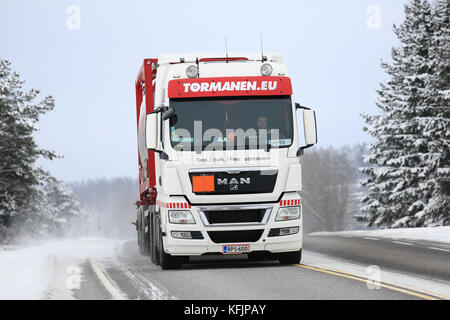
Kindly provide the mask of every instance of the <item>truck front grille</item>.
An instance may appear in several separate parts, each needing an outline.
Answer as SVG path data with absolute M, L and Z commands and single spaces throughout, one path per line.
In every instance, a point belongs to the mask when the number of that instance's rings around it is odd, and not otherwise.
M 214 243 L 236 243 L 243 242 L 241 243 L 255 242 L 259 240 L 264 230 L 241 230 L 237 231 L 208 231 L 209 236 Z
M 217 169 L 218 171 L 195 169 L 188 170 L 192 186 L 192 192 L 198 195 L 240 194 L 270 193 L 274 190 L 278 174 L 278 169 L 273 167 L 259 168 L 252 170 L 244 168 L 236 173 L 230 172 L 237 169 L 230 166 L 230 168 Z M 205 176 L 213 176 L 214 186 L 208 191 L 194 191 L 193 184 L 194 177 Z
M 249 210 L 228 210 L 206 211 L 204 213 L 206 218 L 209 224 L 234 223 L 261 223 L 264 217 L 266 209 L 253 209 Z

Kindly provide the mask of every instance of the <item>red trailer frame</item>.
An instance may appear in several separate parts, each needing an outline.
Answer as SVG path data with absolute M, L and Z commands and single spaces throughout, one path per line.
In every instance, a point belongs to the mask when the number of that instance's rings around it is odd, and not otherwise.
M 143 64 L 140 69 L 135 83 L 136 95 L 136 103 L 137 127 L 139 132 L 139 128 L 140 108 L 145 94 L 146 115 L 150 113 L 154 110 L 154 97 L 155 85 L 152 81 L 156 79 L 157 69 L 157 65 L 158 59 L 144 59 Z M 152 151 L 148 151 L 148 171 L 147 178 L 145 179 L 142 171 L 143 169 L 140 156 L 138 150 L 139 180 L 139 188 L 140 198 L 137 204 L 138 206 L 145 205 L 155 204 L 157 195 L 156 186 L 155 161 L 155 153 Z

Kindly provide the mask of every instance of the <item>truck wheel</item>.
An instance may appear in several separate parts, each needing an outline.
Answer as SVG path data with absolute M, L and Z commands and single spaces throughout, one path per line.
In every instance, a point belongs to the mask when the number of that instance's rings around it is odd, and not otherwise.
M 139 253 L 142 254 L 143 254 L 143 250 L 141 242 L 141 233 L 142 232 L 138 231 L 138 243 Z
M 143 254 L 145 255 L 149 255 L 150 253 L 150 232 L 149 219 L 148 215 L 146 218 L 144 213 L 147 209 L 147 207 L 144 207 L 142 211 L 142 222 L 143 220 L 142 229 L 143 250 Z M 147 233 L 146 231 L 147 229 Z
M 146 217 L 144 216 L 144 212 L 146 209 L 146 207 L 140 207 L 138 210 L 138 238 L 139 252 L 143 255 L 148 255 L 149 251 L 149 232 L 145 232 L 147 221 Z
M 157 217 L 153 214 L 152 215 L 150 219 L 151 225 L 151 231 L 150 235 L 151 239 L 151 261 L 156 265 L 160 265 L 160 257 L 158 245 L 157 245 L 159 241 L 158 240 L 157 226 L 159 225 Z
M 161 230 L 160 233 L 160 238 L 158 252 L 159 250 L 159 260 L 161 267 L 163 270 L 170 269 L 176 269 L 181 268 L 183 262 L 182 257 L 176 257 L 172 256 L 169 254 L 165 253 L 163 245 L 162 232 Z
M 155 246 L 153 251 L 152 254 L 151 258 L 152 262 L 156 265 L 160 265 L 161 264 L 160 261 L 160 256 L 159 249 Z
M 139 253 L 142 254 L 143 254 L 142 233 L 141 231 L 142 227 L 142 218 L 140 209 L 138 209 L 137 216 L 137 231 L 138 245 Z
M 150 222 L 151 216 L 151 211 L 149 206 L 145 206 L 142 210 L 142 215 L 144 222 L 145 220 L 144 226 L 144 243 L 145 241 L 144 248 L 146 256 L 151 254 L 151 226 Z M 147 218 L 144 214 L 145 211 L 149 211 L 148 212 Z M 147 231 L 146 233 L 145 231 L 146 229 Z
M 279 261 L 281 265 L 294 264 L 298 264 L 300 263 L 302 254 L 302 250 L 298 250 L 300 251 L 290 252 L 288 252 L 279 254 Z

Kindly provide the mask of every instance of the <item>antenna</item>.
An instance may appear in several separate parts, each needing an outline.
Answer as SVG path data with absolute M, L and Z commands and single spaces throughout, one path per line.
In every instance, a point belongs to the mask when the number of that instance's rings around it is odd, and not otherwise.
M 267 59 L 268 58 L 264 56 L 263 49 L 263 35 L 261 31 L 260 38 L 261 50 L 262 58 L 262 62 L 266 61 Z
M 228 63 L 228 48 L 227 43 L 227 39 L 225 36 L 225 42 L 226 56 L 226 63 Z

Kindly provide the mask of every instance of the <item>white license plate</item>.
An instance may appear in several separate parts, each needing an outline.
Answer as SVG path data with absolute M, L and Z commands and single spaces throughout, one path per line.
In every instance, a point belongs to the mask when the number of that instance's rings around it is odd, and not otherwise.
M 250 251 L 250 245 L 245 245 L 239 244 L 241 245 L 223 245 L 222 252 L 224 254 L 242 254 L 249 253 Z

